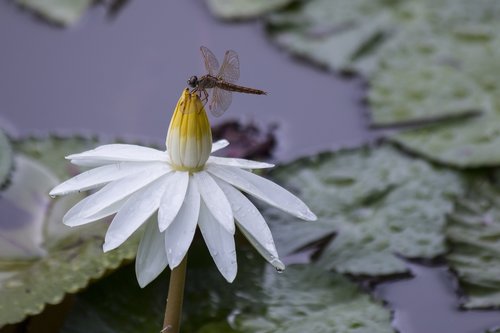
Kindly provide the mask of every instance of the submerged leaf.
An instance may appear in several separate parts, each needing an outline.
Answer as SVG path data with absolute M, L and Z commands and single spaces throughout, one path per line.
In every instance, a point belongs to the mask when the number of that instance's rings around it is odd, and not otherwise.
M 4 216 L 0 226 L 0 247 L 2 251 L 2 260 L 0 264 L 0 326 L 21 321 L 28 315 L 36 314 L 42 311 L 46 304 L 54 304 L 60 302 L 66 293 L 76 292 L 87 285 L 90 280 L 101 277 L 107 270 L 116 268 L 125 259 L 132 259 L 135 255 L 138 240 L 133 239 L 115 251 L 106 254 L 102 252 L 103 237 L 108 223 L 100 222 L 87 226 L 73 229 L 62 224 L 62 217 L 69 207 L 81 198 L 82 194 L 54 200 L 49 199 L 48 190 L 62 179 L 68 178 L 80 170 L 72 168 L 63 157 L 71 153 L 85 150 L 94 145 L 96 141 L 79 138 L 62 139 L 49 138 L 45 139 L 28 139 L 14 142 L 14 152 L 18 168 L 13 174 L 12 183 L 4 193 L 4 200 L 11 199 L 13 205 L 29 214 L 28 224 L 15 215 Z M 20 245 L 30 239 L 41 257 L 30 260 L 19 260 L 20 256 L 13 253 L 11 248 L 6 252 L 4 246 L 12 246 L 13 232 L 31 227 L 30 238 L 15 238 Z M 26 250 L 27 246 L 21 246 L 20 250 Z
M 72 25 L 78 21 L 88 7 L 92 4 L 93 0 L 16 0 L 20 5 L 30 9 L 43 16 L 44 18 L 62 25 Z
M 403 273 L 409 270 L 399 256 L 410 258 L 432 258 L 445 253 L 443 230 L 446 214 L 451 211 L 454 197 L 463 193 L 464 179 L 454 171 L 435 167 L 421 160 L 416 160 L 405 156 L 387 145 L 372 149 L 365 148 L 324 155 L 315 160 L 300 160 L 287 166 L 277 168 L 274 174 L 286 187 L 296 190 L 318 216 L 318 222 L 306 223 L 296 221 L 274 209 L 267 209 L 266 216 L 269 221 L 281 256 L 313 242 L 335 234 L 321 254 L 319 260 L 322 266 L 343 273 L 378 276 Z
M 242 19 L 249 19 L 254 18 L 285 6 L 292 2 L 294 0 L 207 0 L 208 5 L 212 13 L 218 18 L 231 20 Z
M 484 181 L 478 182 L 471 188 L 469 193 L 458 201 L 455 211 L 450 216 L 446 231 L 451 250 L 446 258 L 450 265 L 457 274 L 461 288 L 465 294 L 462 304 L 465 308 L 475 308 L 500 307 L 500 190 Z

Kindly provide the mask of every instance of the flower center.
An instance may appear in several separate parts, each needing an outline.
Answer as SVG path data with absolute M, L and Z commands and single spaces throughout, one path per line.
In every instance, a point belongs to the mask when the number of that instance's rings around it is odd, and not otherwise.
M 209 121 L 203 105 L 199 97 L 196 93 L 189 92 L 189 89 L 185 89 L 182 94 L 178 102 L 171 120 L 166 141 L 167 151 L 169 155 L 172 166 L 177 170 L 186 171 L 198 171 L 202 170 L 210 154 L 212 145 L 212 136 Z

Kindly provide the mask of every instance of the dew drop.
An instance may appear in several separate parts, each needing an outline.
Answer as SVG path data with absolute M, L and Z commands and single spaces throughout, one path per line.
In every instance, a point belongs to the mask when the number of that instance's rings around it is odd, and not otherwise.
M 279 259 L 275 258 L 273 259 L 272 259 L 270 263 L 273 265 L 278 273 L 282 273 L 285 269 L 285 266 Z
M 56 195 L 50 195 L 51 198 L 54 199 L 56 198 Z

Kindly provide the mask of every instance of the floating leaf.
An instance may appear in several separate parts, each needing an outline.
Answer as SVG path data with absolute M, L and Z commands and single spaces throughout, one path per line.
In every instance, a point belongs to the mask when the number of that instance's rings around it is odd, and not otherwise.
M 424 161 L 408 158 L 390 147 L 384 145 L 377 148 L 365 148 L 324 155 L 314 160 L 300 160 L 290 165 L 278 168 L 274 174 L 286 187 L 296 190 L 318 216 L 318 222 L 308 223 L 296 221 L 274 209 L 266 210 L 281 255 L 336 233 L 322 252 L 319 261 L 322 266 L 343 273 L 380 276 L 407 272 L 408 268 L 399 256 L 410 258 L 432 258 L 445 252 L 443 230 L 446 214 L 451 211 L 453 198 L 463 192 L 464 181 L 460 175 L 453 171 L 432 166 Z
M 324 333 L 335 331 L 347 333 L 372 333 L 393 332 L 390 326 L 390 312 L 380 304 L 358 290 L 356 286 L 345 279 L 313 266 L 291 266 L 283 274 L 279 274 L 273 269 L 263 270 L 264 261 L 246 248 L 239 247 L 238 256 L 240 271 L 232 285 L 225 282 L 212 264 L 205 248 L 198 247 L 190 250 L 184 307 L 182 331 L 188 333 L 257 333 L 278 332 L 283 333 L 306 332 Z M 106 328 L 107 333 L 151 332 L 160 331 L 168 283 L 166 273 L 142 290 L 138 287 L 132 267 L 119 271 L 95 284 L 77 296 L 75 305 L 64 325 L 62 333 L 99 332 Z
M 322 268 L 310 265 L 290 266 L 282 277 L 274 272 L 268 273 L 264 276 L 263 295 L 261 299 L 263 309 L 256 314 L 252 314 L 246 311 L 242 311 L 240 316 L 236 317 L 236 327 L 239 331 L 253 333 L 288 333 L 311 332 L 319 333 L 342 332 L 358 332 L 371 333 L 394 332 L 390 325 L 391 321 L 390 312 L 379 304 L 371 300 L 369 296 L 360 294 L 358 288 L 344 278 L 326 273 Z
M 489 98 L 481 91 L 479 86 L 469 79 L 466 75 L 447 66 L 441 66 L 428 64 L 423 66 L 397 69 L 386 69 L 377 73 L 371 80 L 372 85 L 369 94 L 369 101 L 372 107 L 372 123 L 376 125 L 386 125 L 425 121 L 441 120 L 445 118 L 459 117 L 483 112 L 488 110 Z
M 435 125 L 415 130 L 411 130 L 394 135 L 391 139 L 405 148 L 438 162 L 462 168 L 489 166 L 495 166 L 500 164 L 500 151 L 498 148 L 500 145 L 500 115 L 494 114 L 490 114 L 465 120 L 460 120 L 440 125 Z
M 16 0 L 18 4 L 30 9 L 43 16 L 44 18 L 62 25 L 72 25 L 78 21 L 88 7 L 92 4 L 93 0 Z
M 393 1 L 339 0 L 313 0 L 301 2 L 302 6 L 294 6 L 287 10 L 273 15 L 268 18 L 268 23 L 272 38 L 277 44 L 296 54 L 333 70 L 361 71 L 374 65 L 371 57 L 377 50 L 381 43 L 394 26 L 395 14 L 403 2 L 397 0 Z
M 292 0 L 207 0 L 208 5 L 212 13 L 218 18 L 231 20 L 255 18 L 259 16 L 283 7 L 294 1 Z
M 9 175 L 12 169 L 13 165 L 12 147 L 8 138 L 0 128 L 0 188 L 4 187 L 8 181 Z
M 298 55 L 337 71 L 355 71 L 368 77 L 370 84 L 369 99 L 372 109 L 372 120 L 375 125 L 398 125 L 413 122 L 444 121 L 450 119 L 449 123 L 423 130 L 410 131 L 395 139 L 407 148 L 431 159 L 455 166 L 468 167 L 498 165 L 500 157 L 497 148 L 496 131 L 489 122 L 494 122 L 500 113 L 500 62 L 500 39 L 496 33 L 500 28 L 500 6 L 497 0 L 482 0 L 475 2 L 464 0 L 428 0 L 410 1 L 388 0 L 312 0 L 301 2 L 269 17 L 268 22 L 272 39 L 280 45 Z M 484 118 L 461 122 L 456 122 L 451 119 L 479 113 L 493 113 Z M 489 131 L 485 135 L 482 130 L 483 125 L 488 125 Z M 472 149 L 478 153 L 469 153 Z
M 79 168 L 69 163 L 69 161 L 65 160 L 65 156 L 78 152 L 81 152 L 93 148 L 97 145 L 97 140 L 74 136 L 66 138 L 58 137 L 36 138 L 29 138 L 13 142 L 15 151 L 29 156 L 38 161 L 45 166 L 59 178 L 63 180 L 75 175 L 81 171 Z
M 500 190 L 484 181 L 475 184 L 469 193 L 458 201 L 456 209 L 450 216 L 446 231 L 447 236 L 451 246 L 451 251 L 446 258 L 453 269 L 457 274 L 461 288 L 465 294 L 462 305 L 466 308 L 500 307 Z
M 27 316 L 41 312 L 46 304 L 59 303 L 67 292 L 73 293 L 86 286 L 91 279 L 100 278 L 107 270 L 116 268 L 125 259 L 132 259 L 135 255 L 138 240 L 134 238 L 118 249 L 106 254 L 102 252 L 102 238 L 108 224 L 101 222 L 78 228 L 70 228 L 62 224 L 61 219 L 66 210 L 79 199 L 79 195 L 53 200 L 49 206 L 48 187 L 59 179 L 67 179 L 79 170 L 70 167 L 68 162 L 62 157 L 68 154 L 85 150 L 95 145 L 95 141 L 78 138 L 65 139 L 59 138 L 48 138 L 44 139 L 30 139 L 14 142 L 14 149 L 17 163 L 20 168 L 17 172 L 24 172 L 20 180 L 14 175 L 12 185 L 5 192 L 9 198 L 17 198 L 16 205 L 29 212 L 36 221 L 36 238 L 42 257 L 34 260 L 15 260 L 15 256 L 3 257 L 0 263 L 0 327 L 6 324 L 19 322 Z M 17 228 L 25 228 L 17 220 L 12 222 L 3 220 L 0 229 L 1 242 L 11 235 L 11 229 L 7 230 L 5 226 L 13 225 Z M 45 190 L 45 199 L 42 195 L 41 189 Z M 12 218 L 4 215 L 3 219 Z M 8 190 L 17 192 L 9 194 Z M 40 216 L 34 216 L 38 214 L 47 214 Z

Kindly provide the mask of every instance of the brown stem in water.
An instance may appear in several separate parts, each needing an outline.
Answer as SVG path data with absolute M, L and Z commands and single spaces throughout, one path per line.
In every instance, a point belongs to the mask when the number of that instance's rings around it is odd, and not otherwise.
M 187 253 L 180 265 L 173 269 L 171 273 L 166 307 L 163 326 L 161 333 L 180 333 L 180 324 L 182 313 L 182 308 L 184 291 L 187 262 Z

